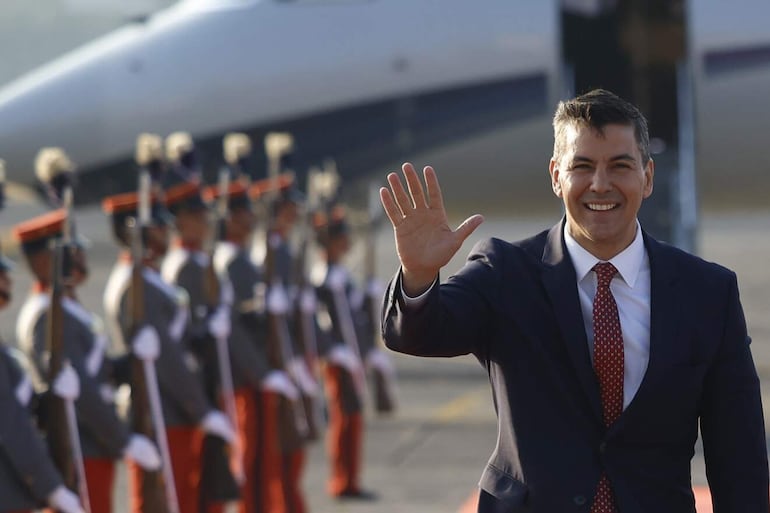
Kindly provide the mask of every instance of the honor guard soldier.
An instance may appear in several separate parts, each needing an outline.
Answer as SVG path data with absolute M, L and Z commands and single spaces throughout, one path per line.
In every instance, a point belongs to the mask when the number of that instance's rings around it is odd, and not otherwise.
M 77 495 L 65 487 L 61 476 L 50 457 L 39 434 L 30 410 L 35 395 L 33 385 L 22 364 L 23 354 L 0 341 L 0 438 L 0 513 L 27 513 L 44 504 L 62 513 L 84 513 Z M 12 300 L 12 281 L 9 273 L 12 267 L 11 262 L 0 252 L 0 310 L 5 309 Z M 0 179 L 0 209 L 4 198 Z M 4 175 L 4 163 L 0 159 L 0 175 Z M 56 394 L 60 383 L 56 380 L 52 388 Z
M 156 197 L 151 200 L 150 221 L 145 233 L 142 260 L 142 283 L 145 327 L 127 344 L 129 329 L 129 292 L 132 276 L 131 235 L 127 220 L 138 217 L 139 197 L 138 193 L 128 193 L 105 198 L 102 207 L 110 217 L 114 235 L 122 250 L 108 281 L 104 297 L 105 311 L 114 339 L 121 342 L 124 349 L 132 349 L 139 359 L 153 361 L 158 385 L 173 477 L 174 493 L 178 501 L 178 512 L 185 513 L 199 511 L 200 451 L 204 431 L 232 442 L 234 434 L 229 422 L 221 412 L 212 408 L 205 396 L 202 384 L 197 374 L 197 363 L 186 345 L 185 336 L 188 330 L 189 314 L 187 294 L 180 288 L 169 285 L 162 280 L 157 265 L 168 249 L 168 230 L 169 214 Z M 134 466 L 130 469 L 131 513 L 143 512 L 142 471 Z
M 208 274 L 215 272 L 210 267 L 210 256 L 204 249 L 212 231 L 209 225 L 209 211 L 202 197 L 200 184 L 196 181 L 183 181 L 165 190 L 165 204 L 174 217 L 176 232 L 171 249 L 164 259 L 161 268 L 161 276 L 166 283 L 184 290 L 189 298 L 190 321 L 185 337 L 186 343 L 198 356 L 209 400 L 212 404 L 227 403 L 228 398 L 220 397 L 217 344 L 222 342 L 226 346 L 231 329 L 230 308 L 233 294 L 230 282 Z M 225 451 L 211 448 L 212 440 L 204 440 L 202 487 L 203 500 L 206 504 L 221 503 L 238 499 L 238 484 L 228 458 L 224 458 Z M 214 468 L 218 469 L 216 473 L 225 475 L 215 475 L 209 471 Z M 230 358 L 225 352 L 221 357 Z M 212 279 L 218 283 L 212 285 Z
M 218 274 L 233 285 L 232 328 L 229 341 L 238 423 L 238 433 L 244 461 L 245 481 L 242 487 L 242 502 L 239 512 L 247 513 L 282 511 L 272 498 L 275 494 L 270 492 L 271 485 L 281 488 L 282 470 L 278 440 L 278 423 L 274 414 L 269 413 L 275 406 L 276 398 L 282 396 L 294 401 L 298 396 L 298 391 L 284 370 L 270 367 L 267 356 L 266 286 L 258 269 L 250 260 L 248 247 L 255 222 L 255 217 L 246 185 L 240 180 L 234 180 L 227 190 L 227 213 L 224 239 L 218 242 L 214 256 L 214 264 Z M 220 201 L 222 191 L 213 186 L 206 189 L 206 198 L 213 202 Z
M 288 166 L 294 150 L 294 139 L 289 133 L 268 133 L 265 138 L 265 149 L 268 159 L 268 178 L 252 184 L 253 194 L 258 194 L 265 213 L 264 259 L 261 263 L 268 288 L 268 315 L 270 331 L 268 335 L 268 357 L 275 366 L 283 368 L 299 388 L 301 395 L 298 401 L 279 403 L 277 411 L 283 431 L 280 442 L 283 476 L 283 497 L 284 509 L 276 511 L 303 513 L 306 509 L 300 483 L 305 460 L 305 446 L 310 439 L 313 410 L 306 407 L 318 396 L 318 387 L 308 368 L 300 342 L 294 307 L 297 288 L 293 286 L 295 262 L 288 240 L 298 218 L 298 210 L 302 200 L 299 190 L 294 186 L 294 177 Z
M 363 294 L 353 286 L 352 281 L 343 261 L 350 248 L 350 228 L 342 208 L 336 206 L 327 217 L 319 214 L 316 221 L 317 237 L 324 259 L 324 264 L 314 269 L 313 280 L 317 285 L 319 326 L 324 329 L 331 345 L 326 352 L 325 381 L 329 419 L 327 442 L 331 467 L 331 474 L 328 484 L 328 492 L 334 497 L 341 499 L 371 500 L 376 498 L 375 493 L 361 489 L 360 482 L 364 425 L 362 412 L 367 388 L 363 361 L 373 346 L 372 330 L 367 328 L 366 314 L 363 310 Z
M 63 286 L 61 332 L 56 335 L 63 341 L 64 355 L 77 374 L 79 382 L 79 398 L 74 402 L 86 483 L 88 483 L 88 502 L 95 511 L 111 512 L 116 459 L 124 457 L 150 468 L 157 468 L 160 462 L 157 450 L 149 440 L 139 434 L 131 434 L 117 414 L 114 402 L 114 386 L 119 378 L 114 362 L 106 355 L 107 341 L 101 320 L 77 301 L 75 290 L 87 277 L 87 264 L 83 247 L 76 242 L 73 246 L 63 249 L 68 253 L 62 282 Z M 50 355 L 47 345 L 49 316 L 53 315 L 50 291 L 54 280 L 52 240 L 63 236 L 68 214 L 65 209 L 59 209 L 16 225 L 14 232 L 29 268 L 35 280 L 33 287 L 18 316 L 16 330 L 18 345 L 30 358 L 41 381 L 47 375 Z M 59 174 L 71 171 L 72 164 L 63 152 L 55 148 L 49 148 L 40 154 L 37 164 L 38 176 L 49 184 L 60 179 Z

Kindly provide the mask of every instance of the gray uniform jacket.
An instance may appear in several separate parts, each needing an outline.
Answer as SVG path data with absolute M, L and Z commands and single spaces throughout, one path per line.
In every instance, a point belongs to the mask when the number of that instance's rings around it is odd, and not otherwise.
M 233 295 L 231 309 L 231 332 L 229 344 L 234 387 L 248 386 L 258 389 L 262 380 L 270 369 L 268 363 L 266 353 L 266 341 L 267 327 L 265 315 L 265 287 L 258 269 L 251 261 L 247 252 L 242 248 L 227 242 L 219 242 L 214 257 L 215 270 L 220 277 L 227 280 L 232 286 Z
M 319 339 L 319 354 L 326 354 L 336 344 L 346 344 L 342 332 L 341 321 L 332 290 L 329 285 L 329 273 L 336 269 L 347 273 L 347 271 L 336 266 L 323 267 L 316 268 L 313 274 L 313 281 L 317 284 L 318 312 L 318 323 L 325 335 Z M 361 359 L 362 366 L 367 355 L 374 347 L 374 338 L 369 319 L 364 307 L 364 296 L 361 290 L 355 288 L 349 273 L 345 289 L 347 301 L 353 323 L 358 345 L 357 351 Z M 360 410 L 362 406 L 354 389 L 343 391 L 343 401 L 345 410 L 352 413 Z M 345 381 L 350 387 L 354 386 L 352 380 Z
M 173 287 L 163 282 L 159 274 L 151 268 L 144 268 L 144 289 L 145 323 L 156 329 L 160 339 L 160 354 L 155 363 L 166 427 L 197 424 L 210 409 L 197 370 L 195 359 L 185 345 L 184 336 L 188 328 L 188 310 L 186 293 L 178 287 Z M 131 270 L 131 262 L 119 261 L 113 269 L 106 288 L 104 299 L 106 317 L 113 341 L 118 343 L 123 353 L 130 350 L 128 335 L 129 324 L 128 307 Z
M 271 244 L 275 244 L 274 250 L 275 254 L 275 270 L 278 278 L 288 293 L 291 304 L 295 303 L 298 293 L 296 285 L 296 278 L 294 275 L 294 257 L 289 242 L 285 239 L 276 233 L 271 233 L 270 238 Z M 297 324 L 298 320 L 292 307 L 287 315 L 287 320 L 292 342 L 292 354 L 296 356 L 302 355 L 304 351 L 298 335 L 299 326 Z
M 28 379 L 7 347 L 0 346 L 0 425 L 0 512 L 30 509 L 43 503 L 48 495 L 58 486 L 62 484 L 61 478 L 49 456 L 26 407 L 19 402 L 16 395 L 17 388 L 24 385 L 24 381 Z
M 161 268 L 161 278 L 170 285 L 180 287 L 186 291 L 189 299 L 188 305 L 190 317 L 185 337 L 188 342 L 199 341 L 207 336 L 207 328 L 206 321 L 209 314 L 209 310 L 204 283 L 204 273 L 208 265 L 208 255 L 198 251 L 192 252 L 183 248 L 176 248 L 168 252 L 164 259 Z
M 74 300 L 63 297 L 63 338 L 65 355 L 77 373 L 80 381 L 80 394 L 75 404 L 82 449 L 85 457 L 119 459 L 128 442 L 129 430 L 118 416 L 109 390 L 111 385 L 110 364 L 105 352 L 107 345 L 100 320 Z M 17 346 L 25 352 L 34 365 L 37 377 L 42 384 L 47 376 L 49 354 L 46 345 L 46 326 L 51 297 L 46 293 L 36 293 L 29 296 L 22 307 L 17 322 Z

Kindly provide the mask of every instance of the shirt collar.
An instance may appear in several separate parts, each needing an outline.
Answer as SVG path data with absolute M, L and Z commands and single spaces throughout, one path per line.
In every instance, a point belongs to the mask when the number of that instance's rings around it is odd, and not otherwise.
M 645 248 L 640 226 L 637 219 L 635 237 L 631 244 L 617 255 L 608 261 L 616 267 L 619 274 L 629 287 L 633 288 L 635 284 L 645 256 Z M 595 265 L 603 260 L 597 258 L 579 244 L 571 235 L 565 223 L 564 228 L 564 235 L 566 247 L 574 266 L 578 282 L 582 281 L 592 270 Z

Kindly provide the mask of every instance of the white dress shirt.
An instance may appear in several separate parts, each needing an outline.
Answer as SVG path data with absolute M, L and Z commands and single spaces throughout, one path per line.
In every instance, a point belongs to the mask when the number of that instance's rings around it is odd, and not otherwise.
M 635 239 L 628 247 L 608 261 L 618 270 L 618 274 L 611 280 L 610 289 L 617 304 L 624 346 L 624 391 L 623 409 L 627 407 L 636 394 L 642 382 L 649 360 L 650 338 L 650 270 L 648 257 L 638 221 Z M 592 269 L 596 264 L 604 261 L 594 256 L 576 242 L 565 227 L 564 236 L 567 249 L 575 268 L 582 316 L 589 347 L 589 354 L 593 362 L 593 301 L 597 286 L 597 278 Z

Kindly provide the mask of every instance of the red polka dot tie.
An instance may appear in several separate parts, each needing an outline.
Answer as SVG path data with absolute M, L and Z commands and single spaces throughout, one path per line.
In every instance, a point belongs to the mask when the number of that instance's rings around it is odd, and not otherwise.
M 604 424 L 609 428 L 622 413 L 623 404 L 624 356 L 622 335 L 617 305 L 609 287 L 613 278 L 617 273 L 617 269 L 610 263 L 598 263 L 593 269 L 597 276 L 598 283 L 593 305 L 594 355 L 594 369 L 599 382 Z M 605 474 L 602 474 L 590 513 L 617 513 L 610 484 Z

